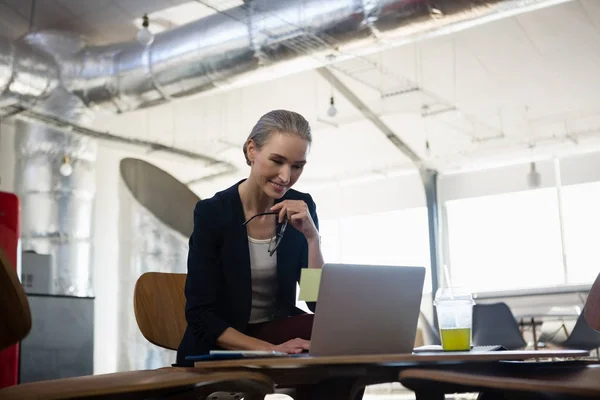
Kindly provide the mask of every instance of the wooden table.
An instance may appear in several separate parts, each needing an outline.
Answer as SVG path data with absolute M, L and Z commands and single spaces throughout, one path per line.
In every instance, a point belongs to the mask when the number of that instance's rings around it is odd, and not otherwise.
M 401 371 L 399 375 L 399 380 L 404 386 L 422 394 L 424 398 L 444 398 L 445 393 L 483 392 L 487 397 L 504 399 L 513 397 L 520 398 L 551 398 L 556 399 L 566 397 L 570 399 L 577 398 L 600 398 L 600 364 L 580 361 L 571 363 L 563 363 L 558 369 L 555 365 L 544 363 L 534 363 L 534 368 L 522 368 L 528 365 L 509 364 L 489 370 L 477 370 L 465 368 L 448 368 L 440 367 L 436 369 L 414 368 L 408 368 Z
M 246 370 L 259 371 L 268 376 L 281 388 L 290 387 L 296 388 L 296 399 L 343 399 L 343 400 L 360 398 L 366 386 L 379 383 L 397 382 L 400 371 L 407 368 L 430 368 L 468 365 L 474 368 L 491 368 L 498 363 L 506 361 L 532 361 L 559 358 L 573 358 L 589 356 L 589 352 L 581 350 L 541 350 L 537 351 L 497 351 L 476 353 L 468 352 L 439 352 L 411 354 L 358 355 L 354 356 L 284 357 L 249 359 L 222 361 L 203 361 L 195 363 L 195 368 L 202 370 Z

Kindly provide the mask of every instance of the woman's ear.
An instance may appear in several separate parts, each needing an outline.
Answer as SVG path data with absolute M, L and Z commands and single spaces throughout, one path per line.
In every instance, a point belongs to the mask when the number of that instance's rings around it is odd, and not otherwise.
M 253 140 L 251 139 L 249 139 L 247 145 L 247 157 L 251 164 L 253 163 L 256 156 L 256 146 Z

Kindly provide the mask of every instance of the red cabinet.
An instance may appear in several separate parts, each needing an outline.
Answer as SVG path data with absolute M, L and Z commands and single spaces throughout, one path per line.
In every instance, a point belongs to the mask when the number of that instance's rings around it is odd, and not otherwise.
M 18 197 L 12 193 L 0 192 L 0 246 L 5 252 L 20 277 L 20 210 Z M 19 360 L 19 347 L 18 344 L 0 351 L 0 388 L 17 384 L 18 382 Z

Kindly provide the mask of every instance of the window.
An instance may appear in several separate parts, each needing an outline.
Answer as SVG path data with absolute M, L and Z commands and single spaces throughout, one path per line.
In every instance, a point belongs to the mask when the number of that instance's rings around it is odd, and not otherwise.
M 573 284 L 592 283 L 600 271 L 600 255 L 598 251 L 600 222 L 600 182 L 594 182 L 562 187 L 563 213 L 565 242 L 565 248 L 568 276 L 568 283 Z
M 431 293 L 431 287 L 429 241 L 427 211 L 424 207 L 348 217 L 337 220 L 327 220 L 322 222 L 320 227 L 324 257 L 326 262 L 412 266 L 424 266 L 427 272 L 424 287 L 424 292 Z
M 332 220 L 319 220 L 319 231 L 321 238 L 321 248 L 325 262 L 332 263 L 342 263 L 341 254 L 341 247 L 339 225 L 339 220 L 334 219 Z
M 474 291 L 508 290 L 522 288 L 545 287 L 564 283 L 564 278 L 557 197 L 555 188 L 550 188 L 451 201 L 446 203 L 448 222 L 450 269 L 452 284 L 465 286 Z

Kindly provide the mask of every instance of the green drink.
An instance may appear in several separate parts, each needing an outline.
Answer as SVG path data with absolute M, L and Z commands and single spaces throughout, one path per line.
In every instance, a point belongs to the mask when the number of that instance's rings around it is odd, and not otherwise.
M 449 329 L 440 329 L 442 346 L 445 351 L 463 351 L 470 350 L 471 344 L 471 328 L 453 328 Z
M 459 288 L 440 288 L 436 293 L 434 304 L 436 308 L 443 351 L 468 351 L 471 349 L 472 325 L 472 310 L 474 302 L 471 293 Z

